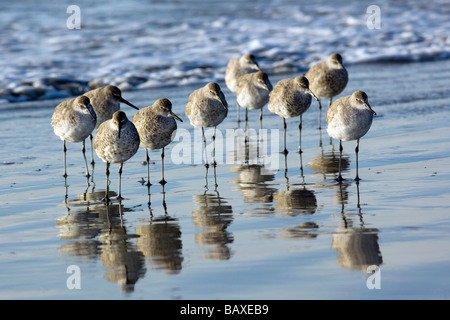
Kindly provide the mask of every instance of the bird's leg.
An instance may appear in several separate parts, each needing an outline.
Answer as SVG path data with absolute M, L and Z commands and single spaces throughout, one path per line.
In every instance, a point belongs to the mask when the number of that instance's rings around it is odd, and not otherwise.
M 359 139 L 357 139 L 357 142 L 355 150 L 356 158 L 356 174 L 355 181 L 360 181 L 361 179 L 359 178 L 358 169 L 358 161 L 359 145 Z
M 147 179 L 148 177 L 147 185 L 148 187 L 151 186 L 150 179 L 150 172 L 149 168 L 150 162 L 149 164 L 150 160 L 149 153 L 148 154 L 148 149 L 146 149 L 146 154 L 147 170 Z
M 216 167 L 212 168 L 214 169 L 214 177 L 215 185 L 215 189 L 216 191 L 218 186 L 216 172 Z
M 217 164 L 215 160 L 215 147 L 216 131 L 216 125 L 214 128 L 213 137 L 212 135 L 213 145 L 213 152 L 211 165 L 214 167 L 218 166 L 217 165 Z
M 118 173 L 119 177 L 118 188 L 118 194 L 117 198 L 119 201 L 123 199 L 121 195 L 121 178 L 123 166 L 123 161 L 120 165 Z
M 91 164 L 93 167 L 95 163 L 94 159 L 93 150 L 94 152 L 93 141 L 93 135 L 91 134 L 89 135 L 91 147 Z
M 341 174 L 341 170 L 342 154 L 343 148 L 342 144 L 342 140 L 340 140 L 340 145 L 339 150 L 340 154 L 339 161 L 339 174 L 337 180 L 339 182 L 343 181 L 343 179 Z
M 285 118 L 283 116 L 283 120 L 284 134 L 284 150 L 281 152 L 285 155 L 289 154 L 288 153 L 286 146 L 286 134 L 287 126 Z
M 318 120 L 318 129 L 321 129 L 321 110 L 322 108 L 320 98 L 318 101 L 319 105 Z
M 161 159 L 162 165 L 161 163 L 162 170 L 161 175 L 162 173 L 162 178 L 160 182 L 159 183 L 164 186 L 167 182 L 166 181 L 164 178 L 164 159 L 165 155 L 164 151 L 164 147 L 163 146 L 161 153 Z
M 332 103 L 332 98 L 331 96 L 329 102 L 328 107 L 330 107 Z
M 239 128 L 240 120 L 240 107 L 238 101 L 237 103 L 237 99 L 236 98 L 237 113 L 237 120 L 238 126 Z
M 68 174 L 67 176 L 66 165 L 66 154 L 67 150 L 66 146 L 66 142 L 67 141 L 63 140 L 63 154 L 64 168 L 64 172 L 63 177 L 66 178 L 67 178 Z
M 303 152 L 301 146 L 301 139 L 302 123 L 302 115 L 300 115 L 299 126 L 299 153 L 301 154 Z
M 110 175 L 109 166 L 110 166 L 109 162 L 106 162 L 106 188 L 104 200 L 107 204 L 108 203 L 110 202 L 109 195 L 109 173 Z
M 207 159 L 206 146 L 206 140 L 204 132 L 204 128 L 202 126 L 202 130 L 203 142 L 204 146 L 205 160 L 205 167 L 208 168 L 209 166 Z
M 90 174 L 89 174 L 87 161 L 85 153 L 85 140 L 83 140 L 82 145 L 82 152 L 85 164 L 86 172 L 85 176 L 88 178 L 90 177 Z
M 245 108 L 245 128 L 247 132 L 248 129 L 248 110 L 249 109 Z

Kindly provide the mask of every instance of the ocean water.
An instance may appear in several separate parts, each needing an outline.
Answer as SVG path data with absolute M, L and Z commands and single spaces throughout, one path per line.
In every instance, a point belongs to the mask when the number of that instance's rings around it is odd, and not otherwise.
M 0 44 L 2 48 L 0 84 L 0 101 L 7 102 L 54 98 L 72 96 L 104 84 L 115 84 L 123 90 L 132 90 L 184 85 L 222 80 L 228 59 L 250 52 L 255 55 L 263 68 L 272 75 L 304 71 L 312 64 L 324 59 L 332 52 L 341 52 L 346 64 L 398 61 L 420 61 L 446 59 L 450 58 L 449 21 L 450 5 L 447 0 L 429 1 L 391 1 L 381 0 L 376 2 L 342 1 L 336 4 L 325 1 L 284 0 L 268 1 L 155 1 L 136 0 L 128 1 L 78 1 L 79 21 L 72 15 L 77 12 L 68 9 L 72 2 L 44 0 L 38 3 L 23 0 L 10 2 L 4 1 L 0 4 Z

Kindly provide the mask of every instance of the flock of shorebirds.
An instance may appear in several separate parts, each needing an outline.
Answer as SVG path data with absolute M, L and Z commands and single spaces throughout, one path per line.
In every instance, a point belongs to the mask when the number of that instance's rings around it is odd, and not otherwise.
M 249 110 L 260 109 L 260 120 L 262 120 L 262 107 L 267 104 L 270 111 L 278 115 L 283 119 L 284 135 L 284 148 L 282 152 L 286 154 L 286 118 L 299 117 L 299 152 L 302 153 L 301 146 L 302 115 L 310 106 L 313 98 L 319 102 L 319 129 L 320 123 L 321 99 L 329 99 L 328 109 L 326 113 L 327 131 L 330 137 L 340 141 L 339 175 L 337 180 L 342 182 L 341 167 L 343 146 L 342 141 L 356 140 L 356 175 L 355 180 L 359 181 L 358 166 L 359 141 L 370 129 L 375 111 L 370 107 L 366 92 L 356 91 L 351 95 L 339 98 L 332 104 L 332 99 L 340 94 L 346 87 L 348 80 L 348 73 L 342 63 L 341 54 L 333 53 L 327 60 L 314 65 L 302 76 L 290 79 L 282 79 L 273 87 L 268 76 L 259 66 L 253 55 L 248 54 L 229 60 L 225 74 L 225 84 L 236 96 L 238 118 L 240 107 L 245 108 L 245 121 Z M 63 140 L 64 162 L 64 176 L 67 177 L 66 164 L 66 141 L 74 143 L 81 142 L 87 178 L 89 174 L 85 151 L 85 140 L 90 136 L 92 164 L 94 162 L 92 149 L 106 164 L 106 191 L 104 201 L 108 203 L 109 168 L 111 163 L 120 163 L 119 176 L 118 199 L 122 199 L 121 194 L 121 177 L 123 164 L 137 152 L 140 146 L 146 149 L 148 185 L 150 185 L 149 162 L 148 150 L 161 150 L 162 166 L 164 166 L 164 148 L 173 140 L 177 127 L 177 121 L 183 120 L 172 112 L 172 103 L 166 98 L 159 99 L 152 105 L 140 110 L 122 97 L 120 89 L 111 85 L 86 92 L 80 96 L 63 102 L 56 107 L 51 122 L 55 134 Z M 206 146 L 204 128 L 214 127 L 213 141 L 216 128 L 228 115 L 228 103 L 218 83 L 211 82 L 189 94 L 185 112 L 192 126 L 202 128 L 203 140 Z M 120 108 L 120 102 L 138 110 L 131 122 Z M 209 167 L 205 150 L 205 166 Z M 161 184 L 165 184 L 163 168 Z M 213 157 L 212 166 L 216 165 Z

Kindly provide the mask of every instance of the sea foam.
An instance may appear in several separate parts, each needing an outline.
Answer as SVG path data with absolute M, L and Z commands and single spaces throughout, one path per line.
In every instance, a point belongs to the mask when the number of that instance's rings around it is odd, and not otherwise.
M 372 13 L 367 13 L 367 4 L 351 1 L 342 1 L 337 4 L 324 1 L 314 2 L 303 0 L 254 1 L 250 2 L 234 0 L 222 2 L 200 0 L 168 2 L 133 0 L 125 3 L 118 0 L 94 3 L 84 0 L 78 2 L 81 18 L 80 29 L 67 29 L 66 22 L 69 16 L 64 4 L 48 1 L 37 5 L 31 1 L 18 1 L 0 5 L 0 42 L 2 49 L 0 84 L 0 101 L 18 101 L 68 97 L 80 94 L 89 89 L 108 84 L 118 85 L 124 91 L 222 81 L 227 63 L 231 58 L 250 52 L 256 56 L 262 68 L 269 74 L 303 73 L 313 64 L 325 59 L 333 52 L 340 52 L 344 59 L 344 64 L 423 61 L 450 58 L 450 26 L 448 1 L 404 1 L 393 4 L 386 0 L 377 1 L 380 22 L 379 29 L 368 27 L 367 22 Z

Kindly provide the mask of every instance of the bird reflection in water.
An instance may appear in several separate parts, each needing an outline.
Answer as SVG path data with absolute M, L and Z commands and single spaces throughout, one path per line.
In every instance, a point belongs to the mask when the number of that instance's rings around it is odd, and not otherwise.
M 245 132 L 238 136 L 235 152 L 232 156 L 235 163 L 241 164 L 231 168 L 231 172 L 240 175 L 230 181 L 236 185 L 233 189 L 241 192 L 245 203 L 250 204 L 256 204 L 249 208 L 245 210 L 254 213 L 260 213 L 265 214 L 273 212 L 273 195 L 276 190 L 271 183 L 275 178 L 275 172 L 267 168 L 264 163 L 264 157 L 260 155 L 260 151 L 263 147 L 263 134 L 257 135 L 255 130 L 248 130 L 247 127 Z
M 348 200 L 348 193 L 342 183 L 339 183 L 339 191 L 341 199 L 341 215 L 342 219 L 341 226 L 337 228 L 332 238 L 331 248 L 339 253 L 338 258 L 338 265 L 344 268 L 355 270 L 361 270 L 367 273 L 367 267 L 373 265 L 379 266 L 383 263 L 378 241 L 378 229 L 374 228 L 367 228 L 364 223 L 363 214 L 361 209 L 359 191 L 359 182 L 356 183 L 357 191 L 357 196 L 358 200 L 357 205 L 359 223 L 355 220 L 356 216 L 345 210 L 345 205 Z
M 120 226 L 117 218 L 109 221 L 109 228 L 103 232 L 99 237 L 100 244 L 100 260 L 105 268 L 106 267 L 104 276 L 108 281 L 122 285 L 122 291 L 129 293 L 134 291 L 134 287 L 138 280 L 144 276 L 146 271 L 143 252 L 138 251 L 134 243 L 129 240 L 136 235 L 128 235 L 126 229 L 123 225 L 122 218 L 122 205 L 120 201 L 118 204 L 107 205 L 106 209 L 110 218 L 117 217 L 120 219 Z
M 302 167 L 300 165 L 302 182 L 300 183 L 301 187 L 292 187 L 296 185 L 289 182 L 287 160 L 287 154 L 284 154 L 285 162 L 284 179 L 285 177 L 286 183 L 285 190 L 281 190 L 275 193 L 274 194 L 275 210 L 278 214 L 290 216 L 305 215 L 314 214 L 317 209 L 317 200 L 313 191 L 307 189 L 304 179 Z M 300 159 L 303 156 L 299 153 Z M 303 163 L 301 159 L 299 164 Z
M 217 184 L 215 184 L 214 191 L 210 191 L 207 183 L 204 193 L 198 195 L 194 195 L 193 199 L 198 208 L 192 212 L 193 222 L 199 231 L 195 236 L 195 241 L 197 244 L 204 245 L 205 251 L 204 259 L 227 260 L 231 258 L 232 254 L 231 250 L 228 245 L 234 241 L 233 235 L 227 229 L 233 220 L 232 206 L 220 195 L 217 189 Z
M 273 212 L 273 195 L 276 191 L 275 187 L 271 186 L 270 182 L 274 180 L 274 173 L 268 170 L 263 166 L 259 164 L 254 164 L 250 165 L 243 165 L 230 168 L 233 173 L 239 174 L 239 177 L 231 180 L 231 182 L 237 184 L 233 189 L 241 192 L 245 203 L 249 203 L 256 204 L 256 207 L 252 207 L 252 211 L 265 214 Z
M 149 191 L 149 208 L 150 218 L 140 223 L 134 230 L 138 236 L 137 245 L 138 250 L 143 253 L 147 263 L 155 270 L 164 270 L 169 274 L 176 274 L 180 272 L 182 268 L 183 259 L 182 250 L 181 230 L 178 221 L 168 214 L 165 196 L 164 185 L 162 185 L 162 207 L 164 211 L 164 215 L 154 217 L 154 210 L 151 208 L 150 193 Z
M 325 153 L 322 147 L 321 149 L 321 153 L 310 161 L 308 164 L 308 167 L 315 171 L 315 174 L 321 174 L 324 181 L 329 180 L 336 180 L 338 176 L 339 170 L 339 152 L 336 152 L 333 145 L 331 147 L 331 151 Z M 343 154 L 341 165 L 343 170 L 348 170 L 350 163 L 349 156 Z
M 73 200 L 64 200 L 67 211 L 66 215 L 56 220 L 57 227 L 60 228 L 59 238 L 72 240 L 61 245 L 59 250 L 64 256 L 77 257 L 82 261 L 86 259 L 93 260 L 99 259 L 105 269 L 104 277 L 109 281 L 119 284 L 125 293 L 133 292 L 136 282 L 145 275 L 146 270 L 143 253 L 138 251 L 132 239 L 136 236 L 128 233 L 123 222 L 123 212 L 129 209 L 124 209 L 121 202 L 116 202 L 105 205 L 100 199 L 104 197 L 104 191 L 80 194 Z

